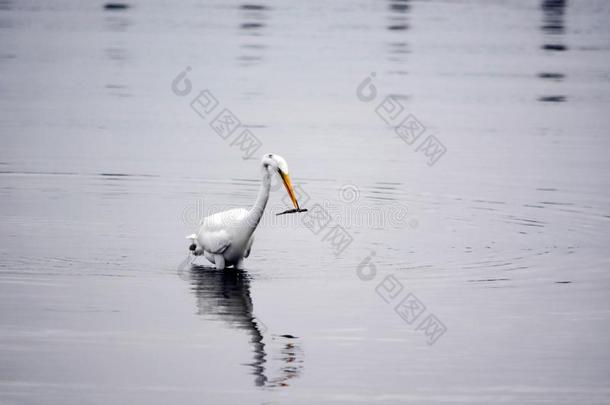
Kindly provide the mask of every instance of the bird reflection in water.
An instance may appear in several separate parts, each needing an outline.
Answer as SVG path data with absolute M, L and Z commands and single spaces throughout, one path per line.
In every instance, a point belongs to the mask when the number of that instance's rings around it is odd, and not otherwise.
M 271 342 L 264 343 L 264 335 L 267 327 L 254 316 L 250 287 L 251 276 L 247 272 L 233 269 L 225 270 L 217 270 L 212 268 L 199 266 L 191 266 L 188 276 L 197 300 L 198 314 L 216 320 L 221 320 L 233 328 L 242 329 L 250 336 L 250 343 L 253 349 L 253 361 L 246 364 L 251 367 L 255 376 L 255 385 L 262 387 L 284 387 L 289 385 L 289 381 L 299 376 L 303 367 L 303 353 L 297 337 L 288 334 L 271 336 Z M 281 345 L 277 355 L 268 356 L 269 346 L 273 349 L 276 344 Z M 278 376 L 274 378 L 269 377 L 270 371 Z M 274 370 L 276 362 L 279 368 Z
M 567 51 L 569 47 L 562 42 L 565 31 L 565 11 L 567 4 L 567 0 L 542 0 L 540 6 L 543 13 L 542 18 L 542 25 L 539 27 L 544 35 L 544 42 L 541 46 L 545 53 L 549 55 Z M 536 76 L 546 82 L 560 82 L 566 79 L 566 73 L 553 70 L 545 70 Z M 564 94 L 544 94 L 538 97 L 539 101 L 547 103 L 558 103 L 565 102 L 568 97 Z M 556 63 L 556 58 L 548 58 L 549 63 Z

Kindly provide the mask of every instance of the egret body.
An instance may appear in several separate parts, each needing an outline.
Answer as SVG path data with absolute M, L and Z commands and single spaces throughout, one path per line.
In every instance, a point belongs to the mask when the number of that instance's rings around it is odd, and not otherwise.
M 243 269 L 243 262 L 250 254 L 254 237 L 254 232 L 261 219 L 268 201 L 271 182 L 271 176 L 277 173 L 280 177 L 297 212 L 301 210 L 297 201 L 289 175 L 287 162 L 281 156 L 274 154 L 265 154 L 261 161 L 262 182 L 254 205 L 250 209 L 240 208 L 232 209 L 216 213 L 205 217 L 201 222 L 198 232 L 186 238 L 192 241 L 191 248 L 192 254 L 197 256 L 202 255 L 216 266 L 217 270 L 232 266 L 238 269 Z

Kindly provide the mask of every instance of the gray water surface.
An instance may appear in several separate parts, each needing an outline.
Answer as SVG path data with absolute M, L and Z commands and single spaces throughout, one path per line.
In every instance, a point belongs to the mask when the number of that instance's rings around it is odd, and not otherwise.
M 610 151 L 610 5 L 603 0 L 487 1 L 269 1 L 261 2 L 191 1 L 178 4 L 156 0 L 104 7 L 104 2 L 0 1 L 0 221 L 0 404 L 334 403 L 610 403 L 609 299 Z M 244 272 L 216 272 L 203 258 L 189 265 L 185 236 L 195 231 L 198 219 L 217 210 L 252 205 L 259 187 L 259 158 L 268 151 L 285 156 L 305 208 L 320 207 L 327 215 L 326 225 L 312 225 L 305 214 L 274 216 L 285 209 L 285 192 L 277 182 Z M 224 139 L 210 127 L 215 116 L 226 107 L 262 146 L 250 154 L 233 134 Z M 426 131 L 416 140 L 399 136 L 390 107 L 400 104 Z M 190 105 L 205 90 L 219 103 L 210 115 L 199 116 Z M 337 247 L 331 235 L 344 228 L 352 243 Z M 435 138 L 445 151 L 440 157 L 424 145 Z

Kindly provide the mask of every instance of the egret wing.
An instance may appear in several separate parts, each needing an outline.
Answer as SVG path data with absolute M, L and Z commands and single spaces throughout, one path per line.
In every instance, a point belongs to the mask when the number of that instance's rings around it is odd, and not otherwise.
M 219 254 L 224 252 L 231 244 L 231 239 L 228 233 L 224 230 L 219 230 L 217 231 L 209 231 L 201 233 L 199 237 L 199 241 L 205 251 L 215 254 Z
M 216 213 L 206 217 L 202 221 L 202 225 L 199 231 L 198 239 L 200 244 L 206 252 L 217 254 L 223 252 L 233 243 L 232 236 L 238 231 L 248 212 L 247 210 L 241 208 L 237 208 Z

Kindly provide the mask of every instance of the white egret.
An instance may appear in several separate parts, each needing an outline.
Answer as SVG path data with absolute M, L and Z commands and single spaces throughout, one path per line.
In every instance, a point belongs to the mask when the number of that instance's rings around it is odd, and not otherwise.
M 255 202 L 251 209 L 240 208 L 232 209 L 220 212 L 207 216 L 201 221 L 198 233 L 186 237 L 191 240 L 190 251 L 197 256 L 202 255 L 216 266 L 218 270 L 232 265 L 237 269 L 244 269 L 243 260 L 249 256 L 254 238 L 253 234 L 263 215 L 269 197 L 271 180 L 271 176 L 275 171 L 279 174 L 295 208 L 284 212 L 287 213 L 307 211 L 300 208 L 294 192 L 285 159 L 276 154 L 265 154 L 261 160 L 262 170 L 262 182 Z

